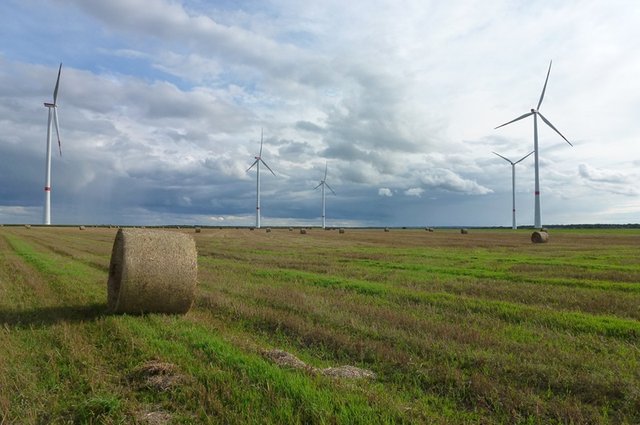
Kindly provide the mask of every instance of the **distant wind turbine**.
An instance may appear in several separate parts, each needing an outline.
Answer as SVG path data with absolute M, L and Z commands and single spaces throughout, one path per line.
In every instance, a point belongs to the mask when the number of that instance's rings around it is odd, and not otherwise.
M 507 158 L 495 152 L 492 152 L 496 155 L 502 158 L 511 164 L 512 172 L 512 229 L 517 229 L 516 221 L 515 186 L 515 165 L 519 163 L 535 152 L 532 151 L 520 159 L 518 161 L 514 162 Z
M 538 116 L 552 129 L 558 134 L 571 146 L 573 146 L 564 135 L 555 128 L 550 121 L 545 118 L 539 111 L 542 102 L 544 97 L 551 68 L 552 62 L 551 60 L 548 71 L 540 98 L 538 103 L 536 109 L 532 108 L 529 112 L 495 128 L 496 129 L 507 125 L 533 115 L 534 119 L 534 137 L 535 181 L 535 204 L 534 227 L 541 230 L 540 198 L 539 175 L 539 159 L 538 136 L 537 118 Z
M 322 200 L 322 228 L 325 229 L 326 227 L 326 213 L 325 192 L 325 187 L 329 189 L 335 196 L 336 194 L 330 186 L 326 183 L 327 173 L 327 163 L 325 163 L 325 169 L 324 178 L 320 182 L 314 189 L 314 190 L 321 186 Z
M 51 148 L 52 124 L 55 124 L 55 128 L 57 136 L 59 151 L 61 157 L 61 145 L 59 127 L 57 112 L 57 99 L 61 72 L 62 62 L 60 65 L 53 95 L 53 103 L 44 102 L 44 106 L 48 108 L 47 144 L 46 157 L 45 186 L 45 199 L 43 225 L 51 225 L 50 197 L 51 191 Z
M 260 162 L 275 176 L 275 174 L 267 164 L 262 158 L 263 140 L 263 131 L 261 128 L 261 143 L 260 148 L 259 155 L 254 157 L 255 159 L 254 163 L 245 171 L 249 172 L 248 171 L 255 166 L 257 166 L 257 173 L 256 188 L 257 192 L 256 201 L 256 228 L 260 228 L 261 226 L 260 196 Z

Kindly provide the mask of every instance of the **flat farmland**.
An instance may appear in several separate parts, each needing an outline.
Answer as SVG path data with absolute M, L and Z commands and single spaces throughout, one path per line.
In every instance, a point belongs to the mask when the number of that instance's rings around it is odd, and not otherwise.
M 109 314 L 106 307 L 108 267 L 116 229 L 86 228 L 1 227 L 0 232 L 0 424 L 97 423 L 231 423 L 363 423 L 493 424 L 640 423 L 640 230 L 551 230 L 549 244 L 530 244 L 528 230 L 471 230 L 466 236 L 452 230 L 383 230 L 308 231 L 228 229 L 178 230 L 192 234 L 198 247 L 199 283 L 194 307 L 184 316 L 149 314 L 140 316 Z M 320 371 L 346 365 L 366 369 L 375 375 L 363 378 L 337 377 Z M 273 350 L 299 358 L 306 366 L 274 361 Z

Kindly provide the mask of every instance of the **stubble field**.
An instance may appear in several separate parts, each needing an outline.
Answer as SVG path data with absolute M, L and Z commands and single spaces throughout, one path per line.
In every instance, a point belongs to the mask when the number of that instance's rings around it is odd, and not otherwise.
M 195 305 L 187 315 L 111 315 L 106 310 L 106 282 L 115 229 L 40 228 L 2 227 L 0 231 L 0 424 L 109 423 L 441 423 L 445 424 L 531 423 L 640 423 L 640 231 L 631 230 L 552 230 L 550 244 L 531 245 L 528 231 L 471 231 L 467 236 L 455 231 L 381 230 L 311 231 L 304 235 L 286 230 L 208 229 L 193 235 L 198 246 L 199 282 Z M 320 370 L 345 365 L 371 370 L 376 376 L 358 379 L 330 376 Z M 273 349 L 286 351 L 308 364 L 302 369 L 273 361 Z

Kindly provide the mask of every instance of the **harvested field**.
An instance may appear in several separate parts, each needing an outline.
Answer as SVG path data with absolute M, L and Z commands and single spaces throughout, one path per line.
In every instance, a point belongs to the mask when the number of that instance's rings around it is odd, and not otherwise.
M 640 231 L 630 230 L 554 230 L 547 244 L 531 244 L 530 231 L 493 231 L 476 229 L 463 236 L 458 229 L 380 231 L 350 229 L 347 233 L 310 231 L 305 238 L 290 230 L 273 228 L 271 233 L 229 229 L 195 233 L 192 228 L 168 230 L 192 235 L 198 248 L 198 285 L 195 304 L 186 315 L 114 315 L 107 312 L 107 280 L 111 250 L 117 229 L 0 227 L 0 423 L 377 423 L 435 423 L 458 424 L 520 423 L 640 423 Z

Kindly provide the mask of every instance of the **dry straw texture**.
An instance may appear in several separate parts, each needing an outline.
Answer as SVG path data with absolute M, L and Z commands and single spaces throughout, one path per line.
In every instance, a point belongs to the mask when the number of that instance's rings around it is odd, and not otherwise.
M 187 234 L 157 230 L 119 229 L 113 245 L 108 282 L 108 305 L 110 310 L 121 313 L 147 313 L 151 312 L 168 313 L 186 313 L 193 303 L 197 281 L 197 253 L 194 239 Z
M 541 231 L 534 231 L 531 236 L 531 241 L 534 243 L 544 243 L 548 242 L 549 236 L 547 232 Z

